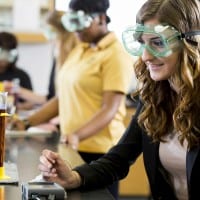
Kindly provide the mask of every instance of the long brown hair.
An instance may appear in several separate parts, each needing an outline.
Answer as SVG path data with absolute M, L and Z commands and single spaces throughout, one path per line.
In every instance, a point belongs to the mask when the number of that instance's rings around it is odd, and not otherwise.
M 61 18 L 65 12 L 54 10 L 50 12 L 49 12 L 46 18 L 47 23 L 52 26 L 56 30 L 57 34 L 57 44 L 59 52 L 59 55 L 57 56 L 56 63 L 57 68 L 60 69 L 60 68 L 64 63 L 72 49 L 78 44 L 78 40 L 74 33 L 70 32 L 67 31 L 64 27 L 61 22 Z
M 139 81 L 140 85 L 139 91 L 140 97 L 144 105 L 143 109 L 139 117 L 139 123 L 155 141 L 162 141 L 162 137 L 175 129 L 176 131 L 180 133 L 180 140 L 182 144 L 185 138 L 186 139 L 190 148 L 194 146 L 199 145 L 200 141 L 200 61 L 200 46 L 195 46 L 186 38 L 182 39 L 183 47 L 180 53 L 179 62 L 180 64 L 178 72 L 171 79 L 177 83 L 180 89 L 178 96 L 171 88 L 168 80 L 165 80 L 156 82 L 152 80 L 144 62 L 139 58 L 134 67 L 136 75 Z M 161 23 L 170 25 L 176 28 L 179 32 L 184 33 L 194 30 L 200 30 L 200 4 L 198 0 L 148 0 L 142 7 L 138 13 L 136 19 L 137 23 L 145 24 L 143 23 L 149 19 L 156 18 Z M 200 42 L 198 37 L 190 38 L 190 39 L 197 42 Z

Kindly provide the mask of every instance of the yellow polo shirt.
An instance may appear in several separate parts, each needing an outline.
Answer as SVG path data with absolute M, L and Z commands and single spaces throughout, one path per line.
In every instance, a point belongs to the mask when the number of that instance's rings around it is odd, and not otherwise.
M 108 91 L 118 91 L 126 94 L 130 86 L 133 73 L 133 60 L 124 49 L 113 32 L 112 32 L 107 35 L 95 46 L 89 46 L 89 44 L 83 43 L 79 44 L 69 55 L 68 58 L 59 72 L 58 77 L 59 114 L 60 118 L 61 134 L 69 134 L 78 129 L 90 119 L 91 119 L 96 112 L 98 112 L 102 104 L 103 92 Z M 117 142 L 124 132 L 125 128 L 124 119 L 126 113 L 125 104 L 125 97 L 119 108 L 117 113 L 111 123 L 98 133 L 80 142 L 79 151 L 95 153 L 105 153 Z

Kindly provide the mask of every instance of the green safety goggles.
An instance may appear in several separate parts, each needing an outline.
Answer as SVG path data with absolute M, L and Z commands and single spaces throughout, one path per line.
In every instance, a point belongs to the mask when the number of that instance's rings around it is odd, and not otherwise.
M 17 49 L 7 50 L 0 47 L 0 60 L 2 60 L 7 61 L 11 63 L 14 62 L 18 55 L 18 53 Z
M 90 27 L 91 24 L 93 20 L 93 17 L 98 14 L 96 13 L 86 14 L 84 11 L 80 10 L 76 11 L 70 11 L 65 14 L 62 16 L 61 21 L 66 30 L 68 30 L 70 32 L 82 31 L 84 29 Z
M 136 24 L 135 26 L 127 28 L 122 34 L 122 40 L 124 45 L 126 49 L 131 55 L 136 56 L 141 56 L 143 53 L 144 49 L 147 49 L 149 53 L 150 53 L 154 56 L 159 57 L 166 57 L 172 54 L 173 52 L 178 50 L 182 45 L 182 38 L 185 38 L 187 42 L 195 46 L 199 46 L 198 45 L 199 40 L 197 39 L 193 40 L 194 36 L 200 35 L 200 30 L 188 32 L 183 34 L 176 30 L 173 26 L 166 25 L 146 26 L 141 24 Z
M 153 55 L 157 57 L 167 57 L 181 45 L 180 39 L 181 37 L 181 33 L 179 32 L 174 28 L 168 25 L 145 26 L 141 24 L 136 24 L 135 26 L 127 28 L 122 34 L 122 37 L 123 43 L 127 51 L 131 54 L 135 56 L 141 56 L 144 50 L 145 49 L 146 49 Z

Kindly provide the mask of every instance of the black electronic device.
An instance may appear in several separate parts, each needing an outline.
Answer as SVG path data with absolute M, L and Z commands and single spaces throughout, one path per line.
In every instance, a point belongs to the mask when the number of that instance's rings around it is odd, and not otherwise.
M 27 183 L 22 183 L 22 200 L 64 200 L 66 197 L 66 193 L 63 187 L 55 183 L 49 182 L 29 182 Z

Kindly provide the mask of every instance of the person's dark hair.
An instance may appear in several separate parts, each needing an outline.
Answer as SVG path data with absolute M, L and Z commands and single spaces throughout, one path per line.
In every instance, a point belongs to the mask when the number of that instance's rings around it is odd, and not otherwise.
M 16 38 L 12 33 L 6 32 L 0 32 L 0 47 L 5 49 L 8 50 L 14 49 L 17 48 L 18 43 Z
M 18 45 L 18 42 L 16 36 L 14 34 L 7 32 L 0 32 L 0 48 L 2 48 L 6 50 L 9 50 L 16 49 Z M 13 65 L 16 63 L 16 62 L 18 58 L 17 56 L 16 59 L 10 64 Z
M 107 11 L 110 5 L 109 0 L 71 0 L 69 4 L 69 8 L 76 11 L 78 10 L 82 10 L 87 13 L 102 13 L 106 14 Z M 107 21 L 108 24 L 110 22 L 110 18 L 106 15 Z

